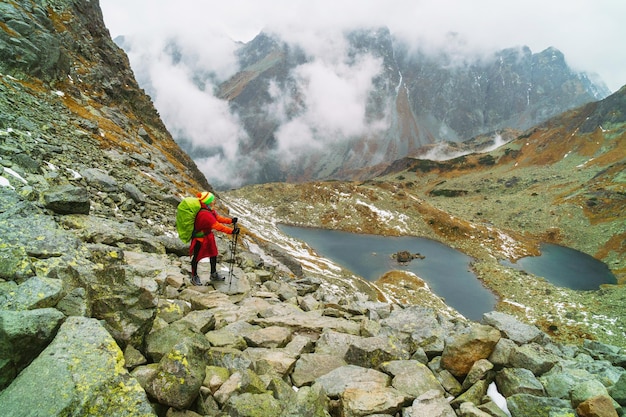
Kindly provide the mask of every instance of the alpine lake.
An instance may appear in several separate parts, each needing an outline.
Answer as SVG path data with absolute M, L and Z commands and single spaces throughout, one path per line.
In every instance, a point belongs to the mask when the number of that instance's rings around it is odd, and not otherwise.
M 431 239 L 416 237 L 392 237 L 354 233 L 331 230 L 280 225 L 280 229 L 286 234 L 304 242 L 320 255 L 334 262 L 355 274 L 369 281 L 375 281 L 390 270 L 404 270 L 415 274 L 426 282 L 434 293 L 445 300 L 447 304 L 469 319 L 480 322 L 484 313 L 494 310 L 496 298 L 492 292 L 484 286 L 471 269 L 472 258 L 457 250 Z M 544 278 L 556 286 L 566 287 L 577 290 L 594 290 L 604 283 L 616 283 L 616 279 L 605 264 L 586 254 L 566 247 L 549 244 L 541 244 L 541 256 L 523 258 L 514 263 L 502 261 L 503 265 L 521 270 Z M 404 250 L 421 257 L 406 263 L 400 263 L 393 257 Z

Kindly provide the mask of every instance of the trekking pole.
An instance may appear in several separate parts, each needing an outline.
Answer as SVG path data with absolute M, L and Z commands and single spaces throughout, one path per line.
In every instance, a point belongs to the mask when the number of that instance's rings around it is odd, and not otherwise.
M 231 248 L 231 257 L 229 269 L 229 291 L 230 293 L 232 280 L 235 259 L 237 242 L 239 233 L 235 233 L 233 238 L 230 244 Z M 237 221 L 236 220 L 233 222 L 234 228 L 237 228 L 236 223 L 237 225 Z

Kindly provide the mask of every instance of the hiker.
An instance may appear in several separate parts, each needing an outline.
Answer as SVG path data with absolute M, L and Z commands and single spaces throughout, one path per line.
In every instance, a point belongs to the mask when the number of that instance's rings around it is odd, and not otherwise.
M 214 194 L 205 191 L 197 194 L 201 207 L 195 218 L 194 225 L 194 231 L 192 236 L 190 248 L 191 264 L 191 281 L 193 285 L 203 285 L 197 273 L 197 267 L 200 260 L 208 257 L 210 260 L 210 281 L 223 281 L 225 277 L 220 277 L 217 271 L 217 259 L 218 251 L 213 231 L 214 229 L 227 234 L 239 234 L 239 229 L 236 224 L 237 218 L 229 218 L 221 216 L 217 213 L 213 207 L 215 200 Z M 235 227 L 228 227 L 223 224 L 233 224 Z

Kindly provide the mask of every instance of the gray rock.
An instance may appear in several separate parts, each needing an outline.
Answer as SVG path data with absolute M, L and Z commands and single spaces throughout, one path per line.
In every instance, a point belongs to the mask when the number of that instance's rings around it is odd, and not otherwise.
M 392 387 L 376 387 L 372 389 L 354 388 L 346 389 L 341 395 L 342 412 L 344 416 L 362 416 L 380 413 L 389 414 L 395 414 L 400 411 L 403 405 L 407 402 L 407 398 L 404 394 Z
M 411 406 L 403 409 L 402 413 L 402 417 L 423 417 L 427 416 L 438 417 L 457 417 L 457 415 L 442 394 L 442 393 L 436 390 L 432 390 L 415 399 Z
M 223 404 L 227 402 L 233 395 L 246 393 L 257 394 L 261 394 L 267 392 L 265 384 L 258 375 L 249 369 L 234 372 L 220 387 L 213 395 L 218 403 Z
M 116 179 L 110 176 L 102 170 L 97 168 L 88 168 L 82 171 L 81 170 L 81 175 L 86 179 L 89 184 L 103 191 L 108 192 L 114 192 L 118 190 L 118 184 Z
M 540 381 L 536 378 L 532 372 L 523 368 L 506 368 L 496 373 L 496 383 L 499 391 L 506 397 L 521 393 L 537 396 L 545 396 L 544 388 Z
M 14 376 L 27 366 L 31 361 L 39 355 L 55 336 L 58 329 L 65 317 L 60 311 L 52 308 L 45 308 L 36 310 L 20 311 L 12 311 L 0 310 L 0 357 L 8 362 L 0 372 L 0 380 L 5 381 L 0 387 L 2 390 L 11 379 L 10 375 Z
M 579 383 L 573 387 L 570 393 L 570 397 L 571 401 L 573 407 L 577 407 L 583 402 L 593 397 L 600 396 L 609 396 L 607 388 L 600 382 L 596 380 L 588 380 Z
M 97 320 L 80 317 L 70 317 L 65 322 L 52 342 L 4 391 L 0 392 L 0 408 L 5 416 L 25 415 L 25 410 L 35 411 L 40 415 L 58 416 L 66 415 L 147 416 L 155 416 L 144 391 L 138 383 L 123 367 L 123 355 L 116 343 Z M 102 401 L 104 394 L 112 401 Z
M 617 382 L 610 388 L 610 394 L 612 398 L 616 401 L 622 406 L 626 406 L 626 372 L 621 375 L 621 376 Z
M 407 360 L 410 356 L 410 351 L 398 341 L 389 338 L 377 337 L 370 337 L 366 338 L 359 338 L 351 342 L 344 356 L 344 358 L 348 364 L 371 368 L 376 368 L 384 362 L 398 360 Z
M 143 204 L 147 201 L 145 195 L 140 191 L 138 187 L 131 183 L 125 183 L 123 186 L 123 190 L 130 196 L 135 203 L 139 203 Z
M 281 416 L 282 412 L 281 404 L 269 393 L 259 394 L 245 393 L 241 395 L 233 396 L 224 407 L 223 411 L 229 416 L 234 417 L 250 417 L 254 416 L 277 417 Z
M 191 324 L 194 330 L 199 333 L 206 333 L 213 329 L 215 325 L 215 316 L 213 311 L 209 310 L 196 310 L 188 313 L 182 318 L 179 320 L 182 322 Z
M 390 373 L 393 377 L 391 384 L 396 389 L 412 399 L 414 399 L 432 390 L 437 390 L 444 394 L 444 389 L 438 381 L 432 371 L 425 365 L 419 362 L 412 360 L 397 360 L 383 363 L 381 367 L 385 372 Z
M 504 336 L 520 345 L 537 341 L 541 338 L 542 332 L 536 327 L 522 323 L 513 316 L 503 313 L 495 311 L 483 314 L 483 322 L 496 328 L 502 332 Z
M 451 400 L 450 404 L 453 408 L 458 409 L 462 403 L 466 402 L 470 402 L 476 404 L 480 404 L 483 400 L 487 393 L 490 382 L 486 380 L 480 380 L 473 385 L 467 390 L 460 395 Z
M 540 376 L 549 371 L 559 360 L 554 354 L 546 350 L 539 345 L 533 343 L 533 344 L 524 345 L 513 349 L 509 358 L 510 366 L 529 369 L 535 376 Z
M 344 359 L 340 356 L 330 354 L 318 353 L 305 353 L 300 356 L 291 375 L 291 379 L 294 385 L 298 387 L 311 384 L 318 378 L 328 373 L 337 368 L 347 365 Z
M 249 347 L 279 348 L 285 347 L 292 337 L 293 332 L 288 328 L 277 326 L 270 326 L 268 327 L 252 331 L 243 336 Z
M 538 378 L 545 388 L 547 396 L 565 399 L 570 399 L 570 393 L 574 386 L 575 386 L 582 382 L 594 379 L 594 375 L 584 369 L 580 369 L 575 367 L 568 367 L 564 368 L 557 365 L 550 371 Z
M 191 305 L 183 300 L 179 300 L 175 299 L 172 300 L 168 299 L 159 299 L 158 304 L 157 313 L 157 317 L 163 320 L 168 323 L 183 319 L 191 310 Z
M 353 365 L 347 365 L 335 369 L 327 374 L 320 377 L 315 380 L 315 384 L 319 384 L 331 398 L 338 398 L 346 389 L 355 389 L 370 390 L 378 388 L 383 388 L 389 386 L 390 380 L 389 376 L 373 369 L 364 368 Z
M 198 395 L 200 387 L 205 377 L 206 365 L 204 359 L 204 350 L 190 344 L 178 343 L 159 361 L 156 372 L 147 384 L 146 391 L 161 404 L 181 409 L 189 408 Z
M 475 362 L 467 375 L 464 380 L 462 386 L 463 389 L 467 389 L 481 379 L 483 379 L 488 372 L 494 368 L 492 363 L 485 359 L 480 359 Z
M 422 347 L 427 354 L 440 354 L 444 346 L 444 334 L 445 330 L 439 321 L 437 315 L 433 309 L 416 306 L 412 306 L 404 309 L 396 309 L 391 312 L 387 318 L 381 320 L 381 325 L 403 333 L 410 334 L 414 340 L 416 345 Z
M 491 417 L 493 416 L 489 413 L 479 409 L 476 405 L 470 402 L 465 402 L 460 405 L 459 410 L 459 417 Z
M 315 312 L 304 312 L 300 314 L 290 314 L 282 316 L 276 316 L 256 319 L 253 323 L 266 327 L 274 325 L 277 326 L 285 326 L 297 330 L 319 332 L 326 329 L 330 329 L 349 334 L 358 335 L 360 330 L 360 325 L 353 321 L 340 318 L 336 318 L 320 316 Z
M 187 345 L 194 345 L 205 351 L 210 348 L 210 344 L 206 338 L 201 334 L 197 333 L 191 324 L 178 321 L 151 333 L 146 337 L 146 352 L 149 358 L 155 362 L 159 362 L 166 355 L 174 349 L 174 347 L 182 341 L 186 341 Z
M 58 279 L 47 278 L 36 276 L 27 280 L 21 284 L 13 291 L 9 293 L 0 293 L 0 309 L 11 310 L 28 310 L 42 308 L 54 307 L 63 296 L 63 282 Z
M 507 407 L 510 412 L 512 417 L 529 417 L 527 416 L 539 417 L 568 416 L 575 416 L 576 414 L 569 401 L 564 400 L 551 397 L 540 397 L 527 394 L 516 394 L 507 398 Z
M 497 366 L 504 366 L 508 364 L 512 351 L 516 348 L 516 344 L 512 341 L 506 338 L 501 338 L 496 345 L 492 353 L 488 358 L 490 362 Z
M 319 387 L 312 387 L 304 386 L 299 389 L 294 400 L 287 402 L 282 417 L 299 417 L 303 416 L 326 417 L 328 416 L 328 399 L 324 391 Z
M 59 301 L 56 306 L 57 309 L 67 316 L 89 316 L 91 312 L 88 305 L 87 295 L 85 289 L 81 287 L 79 287 L 72 290 Z
M 261 348 L 247 348 L 244 352 L 254 363 L 254 368 L 259 374 L 274 373 L 284 377 L 291 373 L 295 365 L 297 359 L 286 352 L 277 350 Z
M 89 214 L 90 208 L 89 192 L 84 188 L 71 185 L 53 186 L 43 194 L 46 208 L 60 214 Z
M 25 249 L 21 246 L 0 247 L 0 279 L 21 282 L 35 275 L 34 269 L 30 258 L 27 254 Z
M 225 368 L 232 372 L 239 370 L 244 370 L 250 368 L 252 365 L 252 359 L 246 354 L 239 350 L 227 347 L 223 348 L 217 347 L 212 347 L 207 353 L 208 365 Z

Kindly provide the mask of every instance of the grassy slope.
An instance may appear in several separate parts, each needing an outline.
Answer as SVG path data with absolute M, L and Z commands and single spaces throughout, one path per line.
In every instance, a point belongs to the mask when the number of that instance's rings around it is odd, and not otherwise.
M 618 124 L 596 129 L 592 133 L 578 134 L 575 122 L 581 115 L 573 113 L 557 126 L 544 126 L 486 155 L 471 155 L 447 162 L 408 160 L 402 164 L 403 169 L 365 182 L 322 182 L 302 184 L 269 184 L 247 187 L 229 194 L 262 206 L 271 206 L 278 221 L 301 225 L 370 233 L 423 236 L 437 239 L 461 250 L 476 259 L 473 266 L 479 278 L 500 298 L 497 308 L 537 325 L 557 339 L 574 342 L 581 337 L 595 338 L 612 344 L 625 345 L 626 311 L 625 197 L 626 125 Z M 538 252 L 538 244 L 544 241 L 559 243 L 586 252 L 607 263 L 618 279 L 620 285 L 607 285 L 597 291 L 576 291 L 555 287 L 543 279 L 500 265 L 498 259 L 514 259 Z M 378 283 L 382 291 L 405 301 L 420 303 L 418 285 L 413 292 L 415 299 L 406 290 L 407 282 L 397 283 L 388 278 Z

